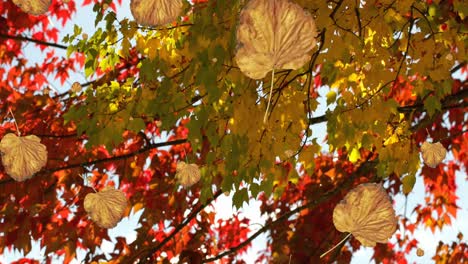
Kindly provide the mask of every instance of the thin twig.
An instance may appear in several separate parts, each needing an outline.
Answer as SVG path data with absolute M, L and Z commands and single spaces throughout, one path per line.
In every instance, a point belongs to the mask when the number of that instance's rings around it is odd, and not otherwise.
M 176 145 L 186 143 L 188 139 L 177 139 L 179 140 L 170 141 L 159 143 L 152 144 L 133 152 L 122 155 L 115 156 L 107 158 L 89 161 L 60 167 L 41 170 L 36 174 L 42 174 L 51 173 L 64 170 L 78 168 L 102 163 L 115 161 L 125 159 L 149 151 L 149 150 L 165 146 Z M 0 185 L 6 183 L 14 181 L 14 180 L 10 178 L 0 181 Z
M 169 241 L 177 235 L 183 228 L 189 224 L 192 219 L 193 219 L 203 210 L 215 200 L 223 193 L 222 190 L 220 190 L 214 194 L 213 198 L 210 199 L 189 214 L 185 220 L 175 227 L 175 229 L 165 238 L 156 246 L 152 247 L 145 248 L 136 253 L 131 259 L 129 263 L 133 263 L 139 256 L 145 253 L 145 256 L 139 259 L 139 263 L 146 263 L 147 258 L 151 258 L 151 256 L 163 247 Z
M 322 254 L 321 253 L 320 258 L 322 258 L 326 255 L 332 251 L 341 244 L 345 242 L 351 235 L 351 233 L 350 233 L 343 238 L 343 239 L 330 249 Z
M 95 188 L 94 188 L 90 182 L 89 180 L 88 182 L 88 176 L 86 176 L 83 174 L 80 176 L 83 178 L 85 185 L 88 185 L 89 183 L 89 187 L 90 187 L 95 191 L 93 192 L 97 192 Z
M 307 203 L 292 210 L 280 216 L 273 221 L 267 224 L 245 240 L 241 243 L 236 246 L 232 247 L 220 254 L 214 257 L 210 258 L 204 260 L 203 263 L 207 263 L 215 261 L 232 254 L 236 252 L 242 248 L 248 245 L 257 237 L 261 234 L 267 231 L 274 225 L 287 219 L 293 215 L 307 209 L 311 210 L 318 206 L 322 203 L 329 200 L 332 197 L 340 193 L 342 189 L 347 188 L 349 184 L 351 184 L 357 175 L 362 175 L 362 171 L 370 166 L 374 166 L 378 162 L 375 160 L 370 160 L 373 154 L 370 154 L 361 164 L 357 170 L 349 177 L 347 177 L 345 181 L 335 188 L 325 193 L 315 200 Z
M 271 103 L 271 99 L 273 90 L 274 79 L 275 69 L 272 70 L 271 83 L 270 90 L 269 94 L 267 107 L 266 110 L 263 121 L 264 124 L 266 124 L 268 115 L 269 109 Z
M 66 50 L 68 47 L 64 45 L 40 40 L 34 39 L 20 35 L 16 36 L 14 36 L 6 34 L 1 34 L 0 32 L 0 38 L 9 39 L 19 40 L 32 42 L 41 45 L 43 45 L 57 48 L 64 49 Z
M 21 132 L 20 131 L 15 117 L 10 107 L 9 110 L 8 108 L 10 114 L 12 117 L 17 131 L 16 131 L 18 136 L 20 137 L 21 136 Z

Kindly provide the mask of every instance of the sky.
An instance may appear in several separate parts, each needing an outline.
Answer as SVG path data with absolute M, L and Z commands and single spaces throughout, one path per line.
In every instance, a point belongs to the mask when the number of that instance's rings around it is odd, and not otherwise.
M 442 232 L 438 231 L 434 234 L 427 229 L 419 228 L 415 230 L 415 237 L 419 242 L 418 246 L 425 251 L 425 256 L 417 257 L 415 251 L 408 255 L 408 263 L 432 263 L 430 256 L 434 255 L 439 239 L 447 243 L 456 240 L 457 233 L 461 231 L 468 237 L 468 191 L 468 185 L 465 174 L 457 173 L 456 178 L 460 208 L 457 218 L 450 227 L 445 227 Z M 112 241 L 104 241 L 102 247 L 104 253 L 112 252 L 116 236 L 124 236 L 129 244 L 136 239 L 136 228 L 138 228 L 138 220 L 143 211 L 132 212 L 129 217 L 124 218 L 115 228 L 108 230 Z M 259 214 L 260 201 L 251 200 L 248 205 L 246 204 L 239 210 L 239 214 L 251 219 L 251 235 L 265 222 L 266 217 Z M 414 221 L 417 214 L 411 214 L 414 207 L 420 203 L 424 203 L 424 187 L 422 177 L 418 176 L 414 189 L 408 196 L 407 217 Z M 89 18 L 92 13 L 92 6 L 79 7 L 78 12 L 72 20 L 83 28 L 83 32 L 91 36 L 95 29 L 94 20 Z M 221 195 L 213 204 L 217 219 L 227 219 L 232 217 L 236 212 L 233 208 L 231 201 L 232 196 Z M 253 263 L 257 256 L 257 252 L 264 250 L 266 246 L 267 233 L 263 233 L 253 241 L 252 245 L 243 258 L 248 264 Z M 84 74 L 72 74 L 69 82 L 62 86 L 56 80 L 49 80 L 60 93 L 69 90 L 71 82 L 77 81 L 82 83 L 88 81 L 84 78 Z M 353 255 L 352 264 L 371 263 L 372 249 L 361 249 Z M 325 113 L 327 87 L 323 87 L 318 90 L 320 95 L 319 106 L 313 116 L 318 116 Z M 8 263 L 25 256 L 17 251 L 5 250 L 4 254 L 0 256 L 0 263 Z M 313 137 L 317 137 L 319 142 L 324 142 L 326 131 L 326 123 L 320 123 L 313 126 Z M 42 259 L 45 253 L 45 249 L 41 250 L 38 242 L 34 242 L 30 253 L 26 257 L 38 259 Z M 129 7 L 129 1 L 123 1 L 124 5 L 118 7 L 117 16 L 119 20 L 125 17 L 132 19 Z M 405 198 L 402 194 L 395 198 L 395 208 L 397 215 L 404 215 Z M 32 61 L 39 62 L 43 59 L 35 45 L 28 45 L 25 51 L 26 54 L 32 54 Z M 73 24 L 68 24 L 61 32 L 60 39 L 67 34 L 73 32 Z M 82 263 L 86 252 L 78 249 L 77 258 L 73 263 Z M 328 145 L 322 144 L 322 151 L 328 151 Z M 61 258 L 56 258 L 53 263 L 62 263 Z M 51 22 L 60 27 L 60 23 L 56 21 Z M 171 262 L 176 264 L 178 259 L 174 258 Z M 450 153 L 446 159 L 453 159 Z M 78 5 L 81 5 L 82 0 L 78 0 Z M 393 235 L 392 242 L 397 241 Z M 156 140 L 164 141 L 164 137 Z

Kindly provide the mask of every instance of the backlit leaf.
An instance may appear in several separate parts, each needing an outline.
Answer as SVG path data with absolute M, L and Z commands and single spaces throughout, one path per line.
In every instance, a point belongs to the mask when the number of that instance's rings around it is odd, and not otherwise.
M 315 47 L 316 43 L 315 38 L 317 34 L 314 20 L 310 14 L 298 5 L 290 1 L 284 0 L 253 0 L 248 2 L 245 8 L 241 11 L 240 18 L 240 22 L 237 32 L 238 50 L 237 48 L 235 59 L 242 72 L 251 78 L 256 79 L 264 78 L 268 72 L 274 69 L 297 69 L 303 66 L 310 58 L 309 52 Z
M 362 184 L 351 190 L 336 206 L 333 212 L 333 222 L 336 228 L 341 232 L 349 232 L 364 246 L 374 246 L 378 243 L 387 243 L 388 239 L 395 233 L 397 226 L 397 219 L 391 202 L 387 193 L 380 184 L 373 184 Z
M 17 181 L 23 181 L 30 178 L 43 167 L 47 164 L 47 151 L 46 146 L 40 143 L 41 139 L 34 135 L 30 135 L 23 137 L 19 137 L 14 134 L 10 133 L 3 137 L 0 143 L 0 151 L 2 155 L 2 163 L 8 175 L 9 175 Z
M 122 218 L 128 203 L 124 193 L 111 187 L 107 187 L 102 190 L 96 193 L 91 193 L 86 196 L 84 202 L 84 207 L 86 211 L 90 216 L 93 221 L 99 226 L 103 228 L 111 228 L 115 227 Z

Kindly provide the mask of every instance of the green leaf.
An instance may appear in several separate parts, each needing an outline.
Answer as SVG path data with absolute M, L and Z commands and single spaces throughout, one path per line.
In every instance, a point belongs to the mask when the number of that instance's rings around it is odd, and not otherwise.
M 213 197 L 213 195 L 212 188 L 208 185 L 210 184 L 203 184 L 203 188 L 201 189 L 200 198 L 201 203 L 206 203 L 206 202 L 208 199 Z
M 437 98 L 433 96 L 429 96 L 424 102 L 424 107 L 427 111 L 427 112 L 431 118 L 436 112 L 441 110 L 441 106 L 440 102 Z
M 246 188 L 244 188 L 235 192 L 233 196 L 233 205 L 234 205 L 236 209 L 240 209 L 242 206 L 244 202 L 248 202 L 249 198 L 248 197 L 248 192 Z
M 453 1 L 454 10 L 456 11 L 462 20 L 464 20 L 468 15 L 468 3 L 467 3 L 464 1 Z
M 363 133 L 361 140 L 361 144 L 363 147 L 370 148 L 372 147 L 373 140 L 373 136 L 369 135 L 371 134 L 366 133 L 364 135 Z
M 233 176 L 230 174 L 228 174 L 224 176 L 223 179 L 221 186 L 221 188 L 223 191 L 227 191 L 231 190 L 233 183 Z
M 74 31 L 73 29 L 74 33 L 72 33 L 76 36 L 80 35 L 82 31 L 82 28 L 75 24 L 74 27 Z
M 130 118 L 127 125 L 127 129 L 135 132 L 139 132 L 144 129 L 145 129 L 146 126 L 145 123 L 142 118 Z
M 453 80 L 445 80 L 440 84 L 440 88 L 439 88 L 435 90 L 437 98 L 442 98 L 450 94 L 451 94 L 453 84 Z
M 387 170 L 387 166 L 386 163 L 382 162 L 379 162 L 377 166 L 376 167 L 376 173 L 378 177 L 383 178 L 383 179 L 388 177 L 388 175 L 386 171 Z
M 402 185 L 403 192 L 406 196 L 407 195 L 413 190 L 416 180 L 416 178 L 414 174 L 412 174 L 404 177 L 401 181 L 402 181 Z
M 256 183 L 251 183 L 250 186 L 250 190 L 253 197 L 254 198 L 256 198 L 258 194 L 260 191 L 260 185 Z
M 78 121 L 85 117 L 87 115 L 87 111 L 85 107 L 81 106 L 77 106 L 70 108 L 63 116 L 64 120 L 64 124 L 66 124 L 71 121 Z
M 260 186 L 261 191 L 263 191 L 265 195 L 265 197 L 270 197 L 273 191 L 274 184 L 274 176 L 272 175 L 268 175 L 267 179 L 261 182 Z

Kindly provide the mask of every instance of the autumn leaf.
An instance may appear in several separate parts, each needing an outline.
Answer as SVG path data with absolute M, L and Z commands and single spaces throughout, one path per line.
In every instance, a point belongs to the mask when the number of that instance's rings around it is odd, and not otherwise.
M 169 23 L 170 22 L 175 21 L 180 14 L 182 10 L 183 4 L 182 0 L 132 0 L 130 4 L 131 11 L 134 17 L 139 24 L 146 26 L 155 26 Z
M 242 72 L 251 78 L 256 79 L 264 78 L 269 71 L 276 69 L 297 69 L 303 66 L 310 58 L 309 52 L 315 47 L 316 43 L 315 37 L 317 36 L 315 24 L 311 15 L 306 12 L 303 8 L 287 0 L 253 0 L 248 2 L 245 8 L 241 11 L 239 27 L 237 29 L 237 36 L 238 46 L 235 57 L 236 61 Z
M 91 193 L 86 196 L 84 200 L 84 207 L 90 216 L 93 221 L 99 226 L 103 228 L 111 228 L 115 227 L 122 218 L 128 203 L 124 193 L 111 187 L 107 187 L 102 190 L 96 193 Z
M 53 262 L 58 256 L 65 262 L 99 263 L 176 262 L 188 254 L 190 260 L 208 262 L 314 263 L 327 262 L 349 263 L 363 244 L 373 242 L 371 261 L 378 263 L 418 262 L 418 243 L 413 234 L 422 227 L 429 227 L 425 235 L 438 244 L 437 229 L 453 230 L 464 206 L 458 176 L 467 167 L 466 98 L 466 5 L 460 1 L 357 1 L 257 0 L 137 1 L 105 0 L 62 1 L 0 1 L 0 111 L 3 121 L 0 127 L 0 138 L 8 138 L 11 130 L 37 136 L 47 151 L 47 167 L 36 168 L 40 174 L 20 183 L 9 177 L 8 163 L 0 168 L 0 254 L 10 260 L 9 251 L 21 252 L 17 262 L 34 262 L 26 257 L 36 239 L 46 254 L 35 256 L 37 263 Z M 393 219 L 390 207 L 405 208 L 400 195 L 409 193 L 418 204 L 408 203 L 407 214 L 375 231 L 361 225 L 387 222 L 374 217 L 361 218 L 338 204 L 348 231 L 364 242 L 354 239 L 339 245 L 353 235 L 340 233 L 332 222 L 336 202 L 347 187 L 382 181 L 388 193 L 370 204 L 385 205 Z M 435 262 L 463 263 L 467 246 L 460 234 L 451 244 L 439 243 L 433 255 L 423 254 Z M 126 214 L 137 223 L 136 238 L 130 244 L 125 233 L 100 227 L 101 217 L 109 212 L 114 225 Z M 379 216 L 380 210 L 367 210 L 367 197 L 381 197 L 363 192 L 353 198 L 358 204 L 342 203 Z M 440 142 L 446 151 L 444 159 L 418 149 L 425 142 Z M 116 185 L 121 192 L 111 207 L 93 188 L 100 190 Z M 183 177 L 175 164 L 187 155 L 197 164 L 184 164 L 197 172 Z M 259 237 L 267 237 L 268 246 L 253 259 L 246 259 L 244 254 L 248 249 L 256 251 Z M 43 15 L 28 15 L 24 10 L 43 4 Z M 114 245 L 114 252 L 98 252 L 105 239 Z M 320 254 L 330 248 L 336 243 L 341 248 L 320 261 Z M 218 205 L 232 199 L 233 214 Z M 418 177 L 425 192 L 411 192 Z M 398 229 L 396 240 L 388 239 L 393 223 Z M 261 217 L 235 212 L 243 206 Z M 269 87 L 270 91 L 265 124 L 265 92 Z M 14 108 L 18 129 L 7 111 Z M 133 18 L 125 18 L 129 3 Z M 420 168 L 420 151 L 427 166 Z M 74 82 L 83 84 L 84 89 L 72 88 Z M 85 182 L 78 176 L 84 173 L 89 176 Z M 18 154 L 9 157 L 16 165 Z M 350 222 L 354 216 L 361 222 Z
M 46 13 L 49 8 L 52 2 L 52 0 L 13 0 L 14 3 L 24 12 L 33 15 L 40 15 Z
M 175 177 L 181 185 L 185 187 L 189 187 L 193 185 L 199 181 L 201 176 L 200 170 L 196 164 L 188 164 L 180 160 L 177 164 L 176 173 Z
M 34 135 L 30 135 L 23 137 L 19 137 L 14 134 L 10 133 L 3 137 L 0 143 L 0 151 L 2 154 L 2 163 L 7 173 L 17 181 L 23 181 L 30 178 L 43 167 L 44 167 L 47 162 L 47 151 L 46 146 L 40 143 L 41 139 Z
M 386 192 L 380 184 L 362 184 L 351 190 L 335 208 L 333 212 L 333 222 L 336 228 L 341 232 L 349 232 L 359 240 L 363 246 L 374 246 L 378 243 L 386 243 L 396 230 L 397 226 L 397 219 L 391 202 Z
M 427 165 L 432 168 L 434 168 L 440 163 L 444 160 L 447 152 L 443 145 L 439 142 L 434 143 L 424 142 L 421 146 L 421 150 L 423 159 L 426 165 Z

